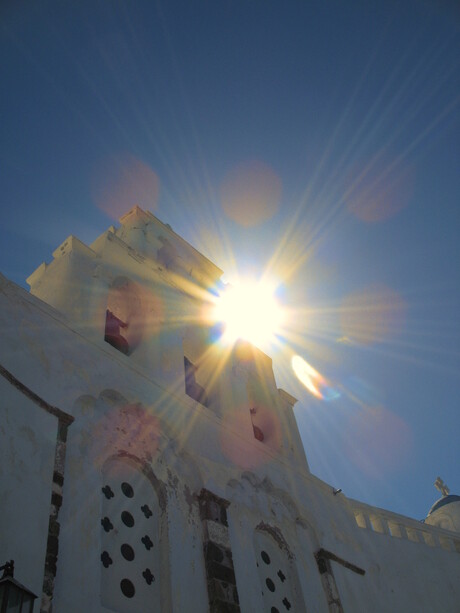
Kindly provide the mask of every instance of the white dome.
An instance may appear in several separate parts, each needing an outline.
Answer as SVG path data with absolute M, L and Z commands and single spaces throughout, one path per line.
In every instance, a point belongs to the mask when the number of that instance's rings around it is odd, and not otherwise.
M 430 510 L 426 519 L 425 523 L 449 530 L 453 531 L 460 532 L 460 496 L 456 495 L 447 495 L 449 496 L 444 496 L 434 503 Z

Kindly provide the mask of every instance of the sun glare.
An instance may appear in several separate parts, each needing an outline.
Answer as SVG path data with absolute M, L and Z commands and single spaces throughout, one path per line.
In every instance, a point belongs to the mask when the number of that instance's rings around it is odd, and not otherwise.
M 266 347 L 280 332 L 284 319 L 283 310 L 276 299 L 273 288 L 269 284 L 262 282 L 247 282 L 235 286 L 229 285 L 215 305 L 214 316 L 215 320 L 223 323 L 225 327 L 223 335 L 223 340 L 228 343 L 232 343 L 239 339 L 247 340 L 260 348 Z

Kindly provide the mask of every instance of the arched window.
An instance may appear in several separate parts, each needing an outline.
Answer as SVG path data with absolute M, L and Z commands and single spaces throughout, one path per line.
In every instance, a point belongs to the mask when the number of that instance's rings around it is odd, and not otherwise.
M 155 489 L 149 479 L 129 460 L 115 458 L 108 461 L 103 470 L 101 532 L 101 602 L 103 606 L 122 613 L 136 613 L 161 610 L 160 578 L 161 568 L 159 534 L 159 500 Z
M 292 559 L 282 538 L 275 530 L 263 527 L 256 530 L 255 535 L 255 547 L 256 559 L 264 604 L 264 611 L 271 613 L 280 613 L 288 611 L 297 613 L 304 610 L 300 595 L 297 575 Z

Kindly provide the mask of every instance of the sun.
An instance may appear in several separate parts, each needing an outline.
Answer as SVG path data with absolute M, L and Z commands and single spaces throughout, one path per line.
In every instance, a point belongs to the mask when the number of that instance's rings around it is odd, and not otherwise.
M 276 299 L 274 286 L 262 281 L 254 282 L 247 281 L 234 285 L 228 285 L 215 304 L 214 313 L 214 320 L 224 324 L 223 342 L 233 343 L 240 339 L 248 341 L 262 349 L 268 347 L 280 333 L 284 320 L 284 311 Z

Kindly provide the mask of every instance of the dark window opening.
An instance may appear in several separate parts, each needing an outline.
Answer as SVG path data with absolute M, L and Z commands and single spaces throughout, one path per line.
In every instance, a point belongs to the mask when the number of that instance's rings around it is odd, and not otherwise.
M 196 368 L 192 362 L 185 356 L 184 357 L 185 383 L 185 388 L 186 394 L 195 400 L 207 407 L 209 407 L 209 400 L 203 387 L 197 383 L 195 378 Z
M 251 408 L 250 411 L 253 428 L 254 437 L 258 440 L 262 442 L 264 441 L 264 434 L 262 430 L 254 423 L 254 415 L 256 414 L 257 410 L 256 408 Z
M 123 353 L 127 355 L 129 352 L 129 345 L 127 341 L 121 333 L 120 329 L 125 329 L 128 327 L 128 323 L 124 322 L 113 314 L 108 308 L 106 314 L 105 335 L 104 340 Z
M 162 243 L 162 247 L 158 249 L 157 256 L 160 263 L 167 269 L 173 268 L 175 262 L 178 256 L 177 251 L 167 238 L 159 237 L 159 239 Z

